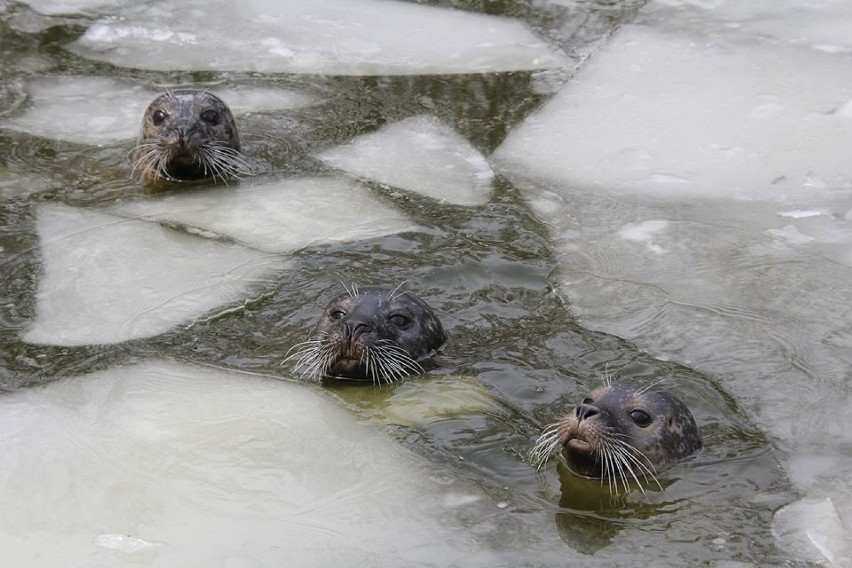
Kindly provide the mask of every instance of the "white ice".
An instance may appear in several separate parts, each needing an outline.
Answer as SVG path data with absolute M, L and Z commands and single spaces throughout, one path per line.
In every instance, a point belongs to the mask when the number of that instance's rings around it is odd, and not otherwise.
M 179 324 L 200 317 L 221 305 L 246 300 L 260 284 L 267 286 L 288 263 L 281 258 L 236 245 L 207 240 L 162 227 L 158 224 L 124 218 L 89 210 L 45 203 L 38 208 L 36 225 L 40 241 L 42 269 L 38 286 L 35 320 L 21 338 L 30 343 L 62 345 L 110 344 L 160 334 Z
M 462 205 L 476 205 L 486 203 L 490 195 L 493 173 L 486 159 L 461 135 L 435 117 L 421 114 L 383 127 L 375 132 L 361 136 L 345 144 L 319 153 L 318 158 L 333 166 L 386 185 L 417 192 L 442 201 Z
M 114 9 L 118 6 L 126 4 L 128 0 L 24 0 L 23 3 L 28 5 L 39 13 L 46 15 L 64 15 L 85 14 L 92 13 L 99 9 Z
M 57 75 L 36 78 L 28 81 L 25 87 L 29 99 L 22 114 L 12 115 L 0 121 L 0 126 L 42 137 L 93 145 L 109 144 L 138 137 L 141 128 L 143 112 L 154 98 L 166 90 L 166 86 L 158 90 L 151 87 L 113 79 L 70 75 Z M 314 102 L 308 95 L 292 91 L 268 88 L 224 87 L 201 85 L 185 85 L 189 87 L 209 90 L 224 100 L 239 119 L 239 114 L 298 108 Z M 183 86 L 168 85 L 169 89 Z
M 181 192 L 118 204 L 108 210 L 114 213 L 141 219 L 184 224 L 205 236 L 224 236 L 256 249 L 271 252 L 290 252 L 310 245 L 366 239 L 417 229 L 416 225 L 396 209 L 374 197 L 368 189 L 353 181 L 321 178 L 295 178 L 267 181 L 244 182 L 237 188 L 217 187 L 203 191 Z
M 4 513 L 0 518 L 0 566 L 320 566 L 504 566 L 471 535 L 475 532 L 490 534 L 494 529 L 481 512 L 495 509 L 486 498 L 379 433 L 369 430 L 319 391 L 309 386 L 238 373 L 168 362 L 151 362 L 109 370 L 4 395 L 0 401 L 0 485 Z M 457 515 L 466 513 L 479 520 L 462 523 Z
M 837 113 L 852 97 L 848 59 L 796 47 L 722 38 L 697 43 L 693 37 L 642 26 L 625 26 L 590 64 L 541 110 L 516 129 L 495 154 L 507 168 L 566 181 L 584 188 L 607 191 L 644 192 L 651 195 L 694 196 L 725 198 L 809 199 L 816 190 L 852 189 L 852 167 L 838 150 L 852 141 L 852 120 Z
M 852 552 L 848 540 L 849 530 L 844 524 L 831 500 L 827 498 L 804 498 L 780 509 L 775 515 L 773 523 L 773 532 L 779 545 L 798 558 L 822 565 L 847 568 L 852 567 Z
M 565 65 L 567 58 L 538 38 L 520 21 L 393 0 L 247 0 L 238 4 L 222 0 L 187 0 L 178 3 L 161 1 L 137 4 L 121 18 L 107 16 L 92 24 L 83 36 L 69 47 L 72 51 L 85 57 L 127 67 L 160 70 L 214 70 L 351 75 L 457 73 L 476 73 L 549 68 Z
M 852 443 L 852 405 L 848 389 L 852 322 L 852 162 L 847 158 L 852 140 L 850 61 L 852 22 L 849 2 L 650 1 L 639 13 L 636 24 L 626 25 L 550 101 L 515 129 L 490 159 L 496 170 L 510 176 L 551 230 L 559 253 L 560 279 L 574 313 L 588 326 L 626 337 L 654 353 L 698 368 L 720 379 L 756 422 L 794 458 L 802 452 L 836 458 Z M 832 469 L 819 497 L 832 499 L 841 523 L 852 524 L 852 501 L 844 498 L 841 480 L 852 478 L 852 463 L 845 459 Z M 832 527 L 813 525 L 814 538 L 829 550 L 843 547 Z

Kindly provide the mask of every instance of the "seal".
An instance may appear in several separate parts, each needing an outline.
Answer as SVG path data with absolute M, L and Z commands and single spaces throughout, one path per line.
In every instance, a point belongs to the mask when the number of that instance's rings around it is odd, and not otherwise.
M 331 299 L 308 340 L 293 347 L 297 351 L 284 360 L 299 357 L 298 366 L 303 369 L 302 376 L 313 378 L 339 378 L 370 381 L 374 384 L 393 383 L 409 375 L 425 373 L 423 362 L 432 357 L 440 346 L 446 341 L 447 335 L 433 309 L 424 301 L 412 293 L 384 287 L 353 288 Z
M 580 404 L 556 423 L 547 427 L 537 441 L 530 455 L 532 463 L 540 468 L 559 447 L 569 470 L 581 477 L 606 479 L 612 492 L 619 482 L 628 491 L 628 480 L 633 479 L 644 492 L 640 478 L 651 479 L 661 488 L 656 476 L 657 472 L 698 451 L 703 445 L 699 431 L 693 416 L 685 404 L 671 393 L 628 382 L 603 385 L 589 393 Z
M 225 181 L 229 178 L 238 178 L 252 173 L 252 169 L 240 152 L 240 140 L 234 118 L 228 106 L 218 97 L 206 91 L 194 89 L 168 91 L 153 100 L 144 113 L 141 133 L 136 146 L 131 150 L 130 158 L 133 168 L 132 175 L 148 183 L 161 180 L 174 181 L 187 181 L 209 179 Z

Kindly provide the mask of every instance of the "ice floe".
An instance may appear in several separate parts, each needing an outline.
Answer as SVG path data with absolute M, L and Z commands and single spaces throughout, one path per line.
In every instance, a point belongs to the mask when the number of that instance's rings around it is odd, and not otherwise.
M 852 97 L 849 75 L 849 5 L 829 0 L 813 3 L 777 2 L 679 1 L 651 1 L 640 10 L 635 24 L 624 25 L 550 101 L 514 129 L 490 159 L 498 173 L 506 173 L 553 232 L 561 270 L 557 276 L 574 312 L 585 325 L 627 338 L 657 355 L 682 362 L 718 377 L 761 427 L 782 444 L 788 463 L 802 451 L 829 457 L 845 454 L 852 439 L 852 414 L 848 385 L 852 295 L 848 286 L 852 268 L 852 164 L 845 154 L 852 138 L 852 124 L 846 110 Z M 830 473 L 819 494 L 806 493 L 804 505 L 780 515 L 777 527 L 789 543 L 809 542 L 808 560 L 834 562 L 846 548 L 844 528 L 852 519 L 852 502 L 844 498 L 848 467 Z
M 69 75 L 55 75 L 31 79 L 26 84 L 28 100 L 24 111 L 0 121 L 0 126 L 42 137 L 93 145 L 108 144 L 139 137 L 143 113 L 154 97 L 165 91 L 166 87 L 159 89 L 110 78 Z M 292 109 L 311 104 L 311 96 L 286 89 L 202 86 L 197 87 L 212 91 L 224 100 L 235 114 Z
M 845 525 L 830 498 L 805 498 L 781 508 L 774 516 L 773 531 L 780 546 L 798 558 L 803 560 L 833 567 L 852 568 L 852 551 L 848 540 L 849 530 Z
M 698 42 L 688 36 L 664 33 L 641 26 L 625 26 L 559 94 L 513 132 L 493 156 L 506 169 L 564 181 L 580 187 L 606 191 L 640 191 L 654 195 L 790 199 L 811 195 L 810 180 L 817 176 L 828 188 L 852 188 L 852 165 L 836 151 L 852 140 L 852 121 L 836 112 L 852 98 L 852 85 L 847 81 L 848 59 L 781 45 Z
M 411 117 L 383 127 L 377 131 L 357 138 L 344 145 L 319 153 L 318 158 L 331 165 L 368 179 L 384 184 L 420 193 L 439 200 L 461 205 L 475 205 L 487 202 L 491 191 L 493 173 L 486 159 L 461 135 L 434 117 L 424 115 Z
M 549 68 L 565 65 L 567 58 L 531 33 L 521 21 L 404 2 L 385 0 L 249 0 L 236 4 L 225 1 L 187 0 L 179 3 L 151 2 L 125 9 L 122 17 L 107 16 L 93 23 L 81 38 L 68 47 L 77 54 L 120 66 L 160 70 L 215 70 L 352 75 L 454 73 L 476 73 Z
M 116 368 L 9 394 L 0 399 L 0 480 L 6 513 L 0 520 L 0 562 L 5 566 L 145 565 L 150 566 L 252 566 L 264 564 L 302 566 L 505 566 L 471 535 L 495 530 L 477 511 L 487 499 L 385 437 L 367 428 L 317 390 L 301 385 L 232 372 L 163 361 Z M 456 515 L 468 513 L 479 521 L 463 525 Z
M 22 337 L 26 342 L 57 345 L 109 344 L 160 334 L 181 323 L 203 315 L 221 305 L 246 299 L 256 286 L 269 283 L 288 263 L 281 258 L 235 245 L 203 239 L 151 223 L 111 215 L 95 211 L 45 203 L 37 209 L 37 229 L 41 246 L 42 272 L 37 291 L 36 319 Z
M 269 252 L 290 252 L 310 245 L 365 239 L 414 230 L 418 227 L 401 213 L 373 196 L 369 190 L 354 181 L 321 178 L 296 178 L 267 181 L 244 182 L 237 188 L 214 187 L 209 190 L 177 193 L 118 204 L 109 209 L 112 213 L 148 220 L 177 223 L 205 231 L 208 236 L 225 236 L 253 248 Z

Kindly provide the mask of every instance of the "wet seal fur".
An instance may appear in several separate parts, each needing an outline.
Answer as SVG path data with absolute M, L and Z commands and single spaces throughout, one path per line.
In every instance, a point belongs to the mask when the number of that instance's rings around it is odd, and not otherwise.
M 559 448 L 569 470 L 582 477 L 606 480 L 612 493 L 621 483 L 626 492 L 631 478 L 644 491 L 640 478 L 646 482 L 650 479 L 661 488 L 656 476 L 658 472 L 697 452 L 704 445 L 693 416 L 685 404 L 673 394 L 632 383 L 627 382 L 604 385 L 589 393 L 580 404 L 558 422 L 547 427 L 539 438 L 530 455 L 532 463 L 539 467 Z
M 130 153 L 133 175 L 149 183 L 162 180 L 179 182 L 208 179 L 224 181 L 230 178 L 238 178 L 253 173 L 252 168 L 241 154 L 240 140 L 234 118 L 228 106 L 218 97 L 206 91 L 195 89 L 182 89 L 167 92 L 154 99 L 144 113 L 141 133 L 137 144 Z
M 316 379 L 329 378 L 370 381 L 375 384 L 396 382 L 409 375 L 425 373 L 423 363 L 434 355 L 437 350 L 447 340 L 447 335 L 434 311 L 428 304 L 412 293 L 384 287 L 356 287 L 332 299 L 323 312 L 309 340 L 292 347 L 297 351 L 286 360 L 298 357 L 298 367 L 302 369 L 302 376 Z

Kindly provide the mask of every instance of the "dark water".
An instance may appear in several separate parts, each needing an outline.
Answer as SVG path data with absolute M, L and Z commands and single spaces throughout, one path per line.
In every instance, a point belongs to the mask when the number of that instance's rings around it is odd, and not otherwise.
M 0 130 L 0 263 L 0 387 L 10 390 L 153 358 L 168 358 L 291 377 L 291 367 L 280 366 L 288 347 L 304 339 L 328 298 L 340 292 L 342 283 L 406 285 L 436 308 L 451 336 L 432 375 L 473 377 L 496 401 L 487 412 L 448 417 L 419 425 L 382 425 L 403 444 L 474 481 L 540 532 L 556 532 L 565 544 L 566 565 L 575 557 L 602 564 L 632 564 L 638 554 L 653 565 L 708 565 L 731 560 L 763 564 L 784 562 L 769 530 L 773 511 L 791 500 L 788 485 L 776 462 L 771 443 L 714 378 L 642 352 L 625 340 L 582 328 L 550 280 L 557 266 L 546 226 L 534 217 L 516 188 L 498 174 L 490 202 L 477 208 L 448 205 L 411 193 L 372 186 L 376 196 L 404 212 L 425 230 L 358 242 L 307 248 L 294 253 L 295 268 L 244 305 L 177 328 L 158 337 L 115 345 L 72 348 L 25 344 L 18 337 L 35 315 L 35 293 L 41 268 L 33 211 L 37 203 L 52 202 L 94 207 L 139 197 L 143 189 L 128 180 L 127 144 L 96 148 Z M 546 101 L 558 83 L 542 88 L 542 76 L 525 72 L 478 75 L 384 77 L 262 76 L 234 73 L 159 73 L 117 68 L 79 58 L 62 48 L 85 31 L 86 19 L 41 17 L 19 4 L 0 4 L 6 10 L 0 28 L 0 54 L 9 63 L 0 72 L 0 114 L 16 113 L 27 103 L 21 81 L 34 76 L 64 74 L 116 77 L 144 83 L 188 83 L 212 86 L 254 85 L 296 89 L 321 96 L 323 103 L 291 112 L 250 114 L 240 125 L 246 152 L 280 175 L 293 176 L 327 171 L 310 154 L 415 114 L 437 115 L 487 156 L 516 124 Z M 613 497 L 597 483 L 576 479 L 557 468 L 554 460 L 537 474 L 524 458 L 539 432 L 607 376 L 664 384 L 690 404 L 705 438 L 705 450 L 695 459 L 660 476 L 666 491 Z M 433 4 L 524 19 L 538 34 L 564 49 L 578 66 L 639 6 L 637 2 L 578 2 L 570 7 L 531 2 L 456 1 Z M 341 402 L 367 418 L 377 414 L 393 389 L 328 385 Z M 29 34 L 11 29 L 6 22 L 12 17 L 46 21 L 46 27 Z M 36 190 L 26 196 L 4 191 L 3 180 L 26 179 Z

